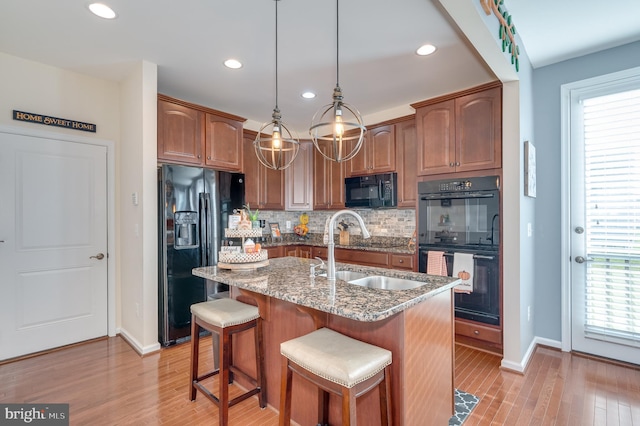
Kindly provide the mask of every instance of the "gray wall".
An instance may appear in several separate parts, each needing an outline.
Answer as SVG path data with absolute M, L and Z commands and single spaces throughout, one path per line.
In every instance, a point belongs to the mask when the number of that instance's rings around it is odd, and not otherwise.
M 562 84 L 581 80 L 640 66 L 640 41 L 619 47 L 569 60 L 537 69 L 533 72 L 534 106 L 534 129 L 537 158 L 537 197 L 535 211 L 536 222 L 535 231 L 535 262 L 536 266 L 534 315 L 535 331 L 536 336 L 561 341 L 561 265 L 560 252 L 561 246 L 560 223 L 561 123 L 560 89 Z

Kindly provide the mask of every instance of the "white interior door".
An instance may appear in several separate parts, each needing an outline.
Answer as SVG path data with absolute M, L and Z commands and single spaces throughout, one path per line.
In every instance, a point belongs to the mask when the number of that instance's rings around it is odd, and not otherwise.
M 0 360 L 18 356 L 107 335 L 107 172 L 106 147 L 30 136 L 0 133 L 0 201 L 0 309 Z
M 575 88 L 571 93 L 571 239 L 572 349 L 640 365 L 640 77 L 629 79 L 616 78 Z

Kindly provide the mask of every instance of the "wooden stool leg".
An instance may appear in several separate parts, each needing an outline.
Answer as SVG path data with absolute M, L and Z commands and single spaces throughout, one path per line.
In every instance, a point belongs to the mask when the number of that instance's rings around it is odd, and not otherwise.
M 381 426 L 387 426 L 391 423 L 390 416 L 391 412 L 390 399 L 389 397 L 390 393 L 390 366 L 385 367 L 384 376 L 382 381 L 379 385 L 380 406 L 381 420 Z
M 350 388 L 342 387 L 342 425 L 357 426 L 356 409 L 356 401 L 355 392 L 352 392 Z
M 281 378 L 280 401 L 279 426 L 290 426 L 291 418 L 292 373 L 291 369 L 289 367 L 289 361 L 286 357 L 282 356 L 282 371 Z
M 267 399 L 266 394 L 266 382 L 264 373 L 265 369 L 264 349 L 263 346 L 262 319 L 257 317 L 256 326 L 254 329 L 254 334 L 255 340 L 254 344 L 255 348 L 256 364 L 256 380 L 257 384 L 260 388 L 260 392 L 258 393 L 259 405 L 261 408 L 265 408 Z
M 197 325 L 195 315 L 192 315 L 191 322 L 191 369 L 190 374 L 189 397 L 189 401 L 195 401 L 197 392 L 194 382 L 198 376 L 199 348 L 199 331 L 200 327 Z
M 219 357 L 220 353 L 220 336 L 217 334 L 212 332 L 211 334 L 212 342 L 212 349 L 214 364 L 214 370 L 218 370 L 220 367 L 220 361 Z
M 318 425 L 329 425 L 329 408 L 330 396 L 328 392 L 321 388 L 318 388 Z
M 229 333 L 225 332 L 225 330 L 221 330 L 219 334 L 220 338 L 220 360 L 221 364 L 218 376 L 219 380 L 219 422 L 220 426 L 224 426 L 228 425 L 229 397 L 229 371 L 231 355 L 230 354 L 230 343 L 231 337 Z

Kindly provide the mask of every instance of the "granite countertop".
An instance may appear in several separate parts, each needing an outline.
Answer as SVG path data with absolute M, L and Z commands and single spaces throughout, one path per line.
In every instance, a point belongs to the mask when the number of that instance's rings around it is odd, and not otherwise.
M 364 287 L 337 280 L 333 284 L 324 277 L 310 277 L 310 264 L 318 262 L 314 260 L 292 257 L 269 259 L 269 266 L 256 269 L 244 270 L 228 270 L 215 267 L 202 267 L 193 269 L 194 275 L 314 309 L 359 321 L 370 322 L 381 320 L 403 311 L 439 293 L 449 290 L 461 281 L 448 277 L 429 275 L 421 273 L 341 263 L 336 263 L 337 270 L 345 270 L 361 272 L 371 275 L 381 275 L 425 282 L 423 286 L 408 290 L 383 290 Z

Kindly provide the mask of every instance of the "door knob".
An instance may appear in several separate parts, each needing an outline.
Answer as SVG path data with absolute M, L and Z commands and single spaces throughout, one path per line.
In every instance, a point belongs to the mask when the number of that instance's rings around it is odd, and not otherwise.
M 580 264 L 581 264 L 587 261 L 591 261 L 593 259 L 589 258 L 585 258 L 582 256 L 576 256 L 575 259 L 576 262 Z
M 94 258 L 98 260 L 102 260 L 105 257 L 103 253 L 98 253 L 98 254 L 94 256 L 90 256 L 90 259 L 94 259 Z

